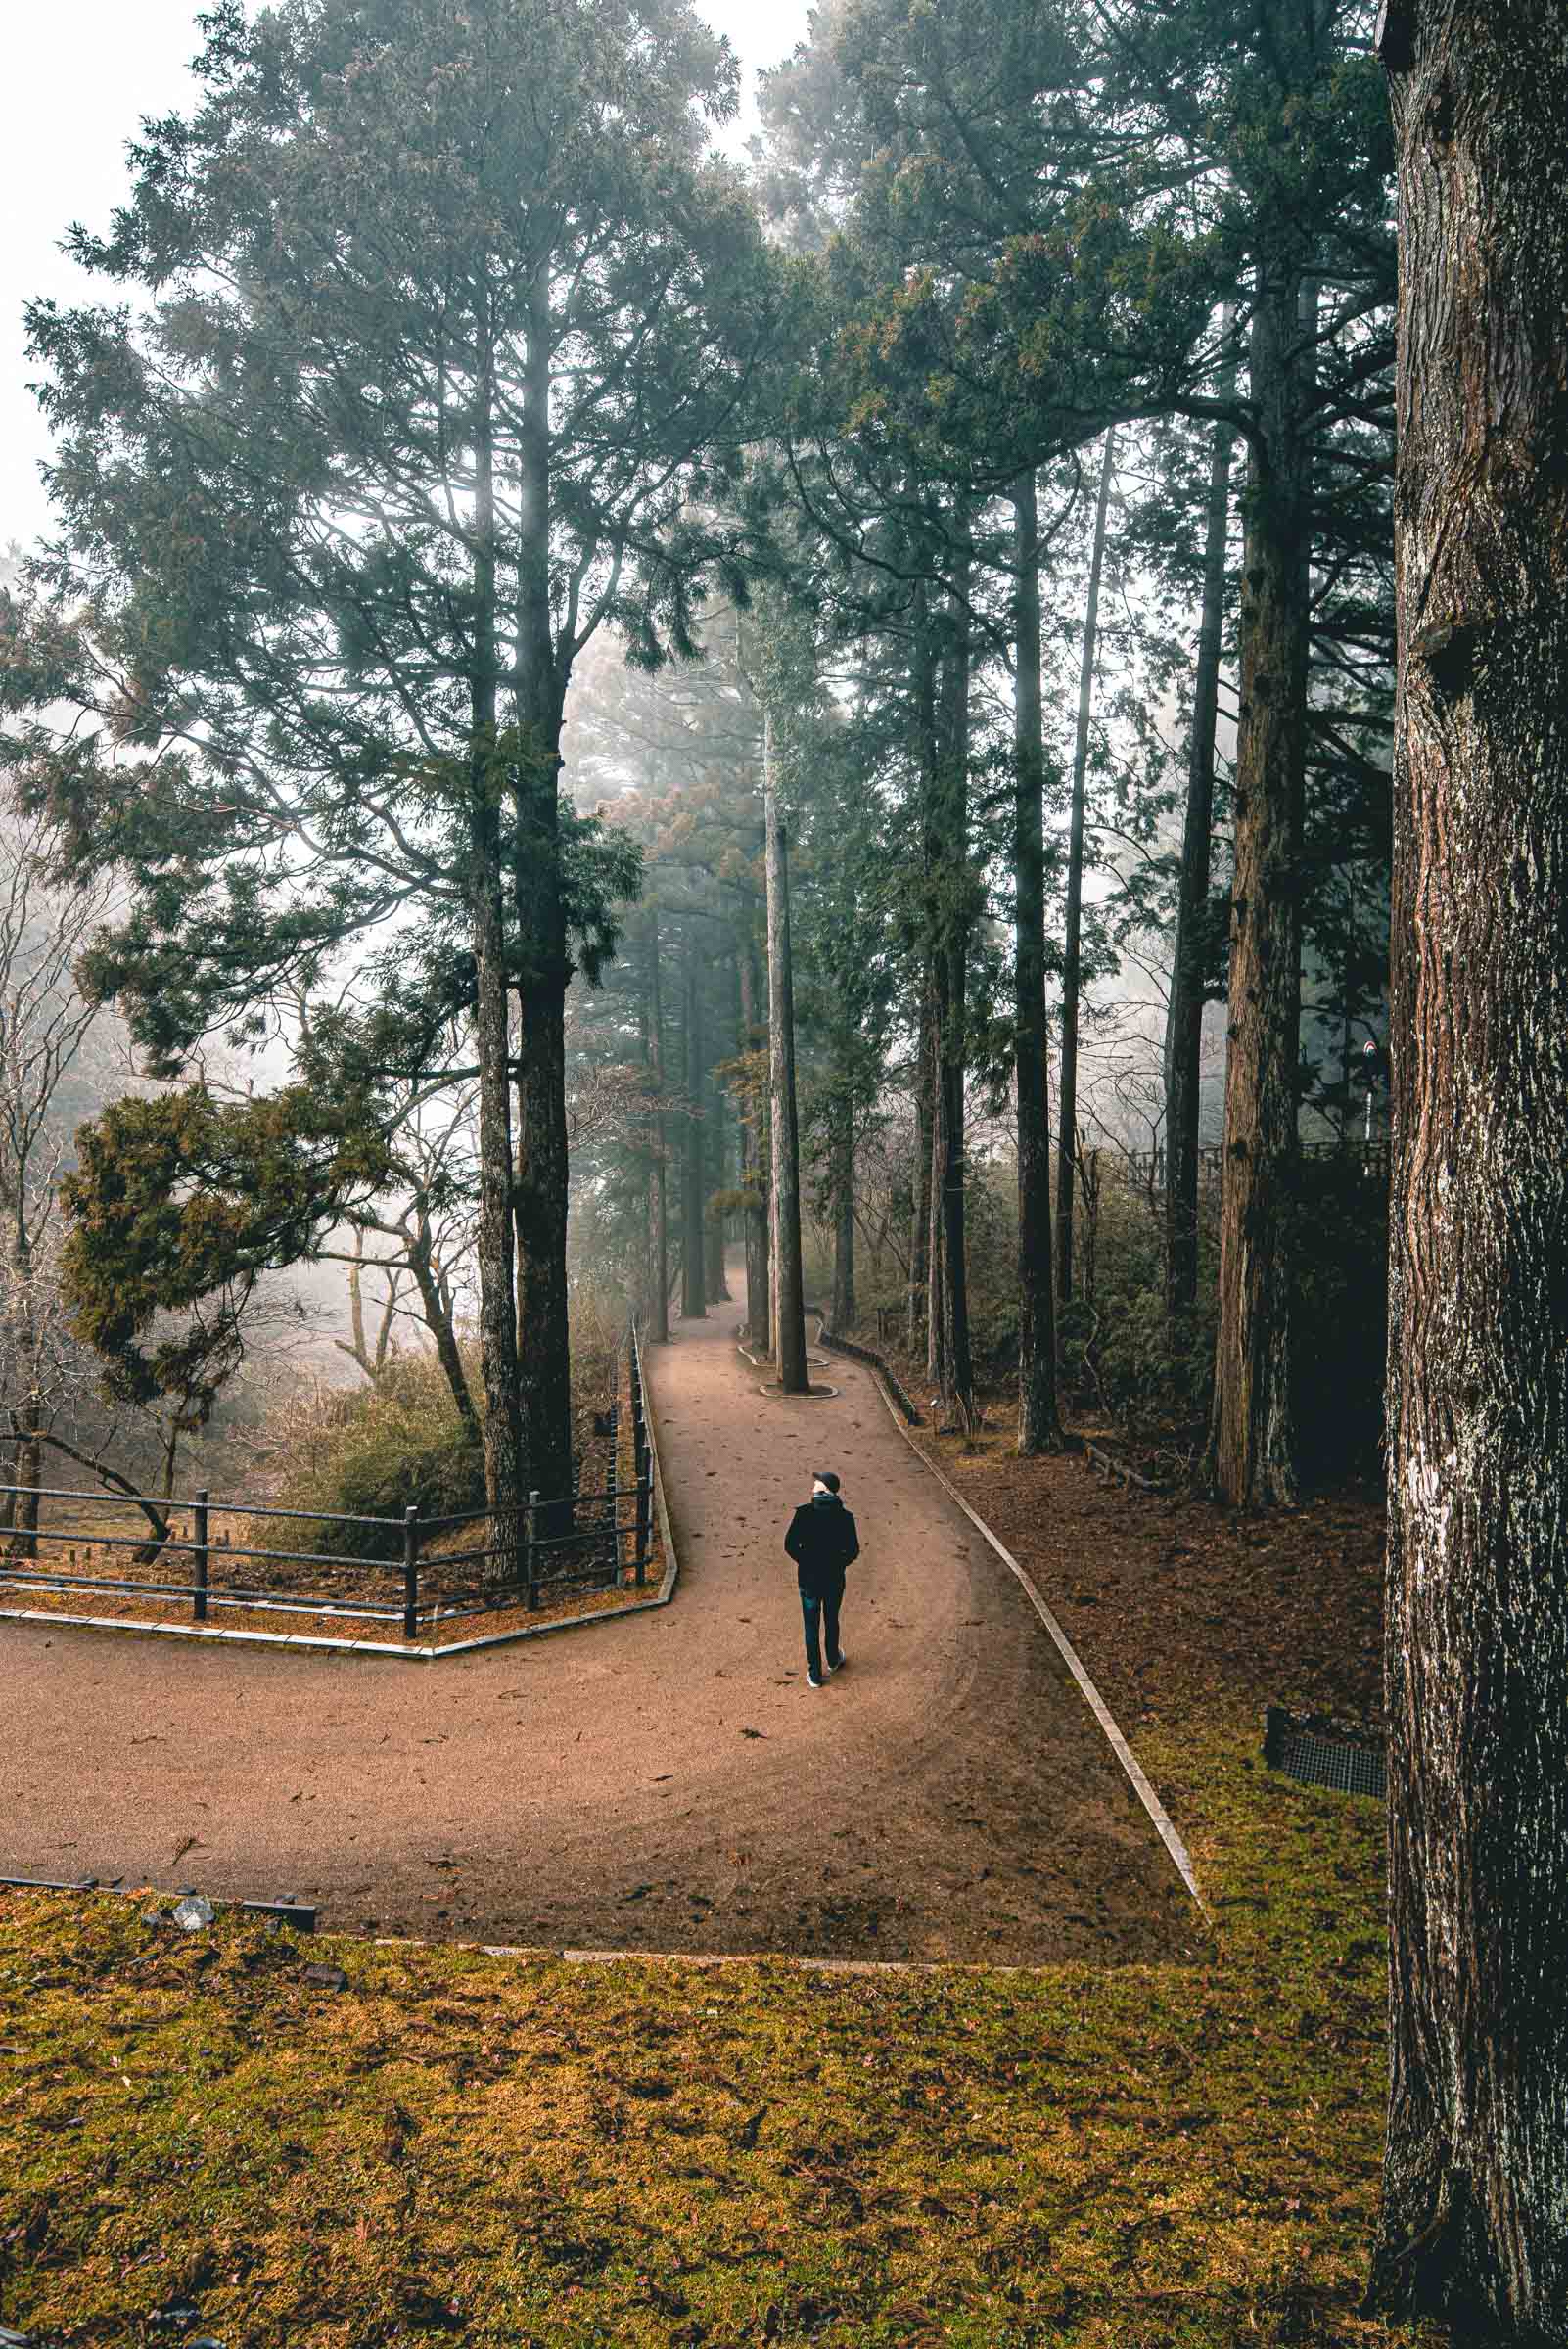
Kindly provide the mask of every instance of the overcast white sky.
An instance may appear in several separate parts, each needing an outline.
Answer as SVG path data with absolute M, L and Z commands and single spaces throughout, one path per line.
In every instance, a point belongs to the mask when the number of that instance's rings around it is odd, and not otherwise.
M 38 295 L 67 301 L 110 293 L 69 265 L 57 246 L 73 219 L 102 230 L 127 186 L 122 151 L 142 117 L 184 106 L 193 92 L 186 65 L 199 45 L 194 23 L 200 0 L 33 0 L 9 12 L 4 74 L 0 76 L 0 549 L 13 539 L 27 544 L 45 531 L 49 515 L 37 469 L 48 452 L 48 436 L 27 387 L 22 305 Z M 730 39 L 748 69 L 776 63 L 807 33 L 807 0 L 698 0 L 701 14 Z

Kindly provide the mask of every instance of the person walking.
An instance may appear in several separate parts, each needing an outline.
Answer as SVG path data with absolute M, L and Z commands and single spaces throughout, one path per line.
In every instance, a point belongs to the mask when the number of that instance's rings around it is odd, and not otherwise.
M 815 1690 L 847 1661 L 840 1645 L 840 1613 L 848 1565 L 860 1554 L 854 1517 L 840 1499 L 840 1477 L 832 1471 L 814 1472 L 811 1499 L 796 1508 L 784 1542 L 785 1552 L 796 1562 L 803 1612 L 808 1685 Z

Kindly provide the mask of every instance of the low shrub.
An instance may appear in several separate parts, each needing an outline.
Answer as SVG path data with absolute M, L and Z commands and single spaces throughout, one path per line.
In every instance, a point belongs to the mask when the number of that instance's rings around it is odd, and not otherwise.
M 365 1559 L 394 1558 L 401 1552 L 396 1530 L 330 1522 L 337 1515 L 399 1518 L 411 1504 L 424 1516 L 445 1516 L 484 1506 L 484 1463 L 480 1443 L 466 1431 L 440 1367 L 430 1354 L 411 1353 L 394 1357 L 375 1387 L 321 1392 L 313 1407 L 297 1397 L 288 1409 L 275 1495 L 276 1506 L 324 1513 L 319 1522 L 291 1528 L 287 1546 Z

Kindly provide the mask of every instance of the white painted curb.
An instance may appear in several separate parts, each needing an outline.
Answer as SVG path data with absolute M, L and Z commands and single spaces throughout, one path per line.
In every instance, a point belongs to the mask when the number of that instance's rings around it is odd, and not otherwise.
M 866 1368 L 898 1433 L 1016 1579 L 1063 1659 L 1200 1911 L 1213 1921 L 1185 1846 L 1064 1631 L 1029 1575 L 906 1428 L 881 1378 L 866 1364 Z

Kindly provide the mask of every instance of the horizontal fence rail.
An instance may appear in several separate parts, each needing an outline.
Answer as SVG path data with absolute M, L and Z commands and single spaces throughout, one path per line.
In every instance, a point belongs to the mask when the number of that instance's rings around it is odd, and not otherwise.
M 137 1500 L 115 1493 L 0 1483 L 0 1614 L 8 1596 L 68 1600 L 105 1598 L 189 1607 L 192 1623 L 205 1626 L 220 1611 L 397 1627 L 408 1643 L 441 1626 L 513 1611 L 535 1612 L 566 1598 L 612 1589 L 644 1589 L 653 1552 L 653 1464 L 635 1330 L 624 1351 L 624 1387 L 629 1400 L 631 1479 L 624 1480 L 621 1402 L 606 1414 L 610 1471 L 601 1487 L 555 1497 L 533 1491 L 522 1510 L 423 1514 L 412 1505 L 399 1517 L 297 1509 L 214 1497 L 205 1489 L 185 1498 Z M 285 1547 L 290 1524 L 308 1530 L 308 1546 Z M 475 1533 L 455 1550 L 432 1546 L 440 1537 Z M 319 1545 L 338 1533 L 346 1544 L 339 1550 Z M 74 1609 L 56 1606 L 55 1618 L 71 1621 Z
M 1299 1143 L 1296 1155 L 1304 1166 L 1348 1166 L 1369 1179 L 1386 1180 L 1390 1171 L 1390 1141 L 1387 1133 L 1375 1133 L 1368 1138 L 1349 1134 L 1343 1139 Z M 1135 1151 L 1109 1144 L 1080 1148 L 1080 1158 L 1089 1172 L 1090 1181 L 1101 1173 L 1119 1171 L 1124 1177 L 1157 1193 L 1164 1190 L 1167 1173 L 1166 1150 Z M 1200 1183 L 1218 1185 L 1223 1177 L 1224 1145 L 1205 1143 L 1195 1154 Z

